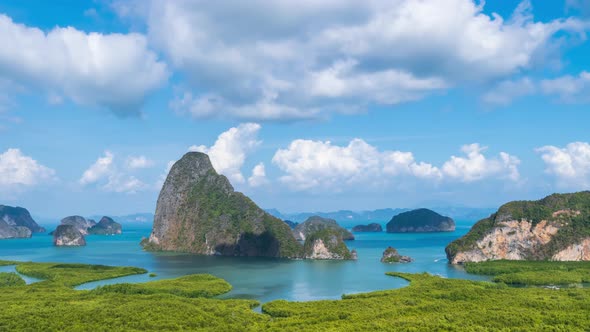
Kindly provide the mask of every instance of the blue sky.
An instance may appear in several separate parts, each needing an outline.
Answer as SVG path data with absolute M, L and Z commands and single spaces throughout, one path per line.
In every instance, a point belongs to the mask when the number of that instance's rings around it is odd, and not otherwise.
M 120 214 L 154 211 L 158 192 L 170 164 L 191 149 L 209 153 L 215 167 L 261 206 L 289 212 L 447 205 L 493 207 L 510 200 L 539 198 L 551 193 L 584 190 L 590 187 L 590 138 L 588 133 L 590 93 L 589 55 L 590 0 L 543 1 L 397 0 L 301 2 L 287 1 L 228 1 L 217 3 L 202 1 L 4 1 L 0 5 L 0 84 L 0 203 L 27 207 L 33 214 L 54 217 L 76 214 Z

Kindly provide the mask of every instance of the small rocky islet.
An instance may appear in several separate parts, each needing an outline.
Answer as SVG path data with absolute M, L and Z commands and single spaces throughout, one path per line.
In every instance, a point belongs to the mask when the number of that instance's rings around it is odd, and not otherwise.
M 369 223 L 371 224 L 363 225 L 357 225 L 352 228 L 352 232 L 382 232 L 383 230 L 382 226 L 380 224 L 376 223 Z
M 455 224 L 453 219 L 439 214 L 431 210 L 423 208 L 413 210 L 401 213 L 393 217 L 386 225 L 386 231 L 389 233 L 413 233 L 436 232 L 451 232 L 455 230 Z
M 390 246 L 383 252 L 381 260 L 382 263 L 407 263 L 414 262 L 412 258 L 408 256 L 403 256 L 394 248 Z
M 53 237 L 53 242 L 55 246 L 85 246 L 86 244 L 85 235 L 112 235 L 121 234 L 122 230 L 122 226 L 111 218 L 106 216 L 102 217 L 98 224 L 93 219 L 87 219 L 81 216 L 69 216 L 62 219 L 56 230 L 50 233 Z

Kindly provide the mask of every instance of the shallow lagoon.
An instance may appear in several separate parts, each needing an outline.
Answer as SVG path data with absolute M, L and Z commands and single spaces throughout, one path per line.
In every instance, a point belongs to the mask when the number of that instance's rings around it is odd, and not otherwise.
M 315 261 L 199 256 L 180 254 L 144 252 L 139 245 L 141 238 L 150 234 L 150 225 L 124 225 L 123 234 L 115 236 L 87 236 L 87 246 L 75 248 L 53 247 L 51 236 L 44 234 L 35 235 L 30 239 L 0 240 L 0 259 L 43 262 L 62 262 L 138 266 L 158 275 L 152 279 L 146 274 L 90 283 L 80 286 L 79 289 L 90 289 L 103 284 L 126 282 L 140 282 L 195 273 L 208 273 L 227 280 L 233 287 L 233 291 L 223 296 L 256 299 L 263 302 L 279 299 L 302 301 L 322 299 L 339 299 L 341 295 L 402 287 L 408 283 L 403 280 L 386 276 L 384 272 L 395 271 L 416 273 L 427 272 L 445 277 L 486 280 L 486 277 L 468 274 L 459 267 L 450 266 L 445 258 L 444 247 L 450 242 L 468 231 L 474 221 L 457 221 L 457 231 L 450 233 L 396 234 L 380 233 L 355 233 L 356 240 L 347 242 L 349 248 L 358 250 L 359 261 Z M 396 247 L 401 254 L 410 256 L 416 261 L 408 264 L 382 264 L 379 260 L 384 249 L 390 245 Z

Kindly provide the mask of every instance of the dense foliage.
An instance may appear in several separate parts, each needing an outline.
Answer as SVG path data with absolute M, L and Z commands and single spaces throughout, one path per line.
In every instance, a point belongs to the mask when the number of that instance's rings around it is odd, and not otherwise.
M 537 254 L 538 257 L 549 257 L 570 245 L 590 236 L 590 191 L 567 194 L 554 194 L 537 201 L 514 201 L 501 206 L 497 212 L 475 224 L 465 236 L 452 242 L 446 249 L 447 253 L 450 257 L 461 251 L 467 251 L 473 249 L 479 239 L 484 237 L 486 233 L 503 221 L 512 220 L 530 220 L 534 226 L 542 220 L 558 223 L 560 229 L 547 245 L 543 246 Z M 564 212 L 553 215 L 559 211 Z
M 148 272 L 144 269 L 135 267 L 117 267 L 101 265 L 77 264 L 49 263 L 37 263 L 27 262 L 25 263 L 18 263 L 16 267 L 16 271 L 22 274 L 40 279 L 46 280 L 47 282 L 58 283 L 68 286 L 76 286 L 88 282 L 119 277 L 137 274 L 142 274 Z
M 4 272 L 0 273 L 0 288 L 5 287 L 22 286 L 26 285 L 26 283 L 18 274 L 11 272 L 9 273 Z
M 107 286 L 91 291 L 78 291 L 66 286 L 79 283 L 81 279 L 95 279 L 98 271 L 106 268 L 72 263 L 79 277 L 62 267 L 50 267 L 61 264 L 16 263 L 27 267 L 26 271 L 45 271 L 53 279 L 29 285 L 4 288 L 0 295 L 0 331 L 29 331 L 150 331 L 191 330 L 224 331 L 408 331 L 469 330 L 478 331 L 501 330 L 536 331 L 544 330 L 563 331 L 586 331 L 590 326 L 590 288 L 569 288 L 557 290 L 538 288 L 512 288 L 500 283 L 447 279 L 424 274 L 388 273 L 393 277 L 399 277 L 410 281 L 410 286 L 399 289 L 343 296 L 343 300 L 331 300 L 303 302 L 274 301 L 263 305 L 263 315 L 250 310 L 259 303 L 251 300 L 225 300 L 206 298 L 230 289 L 226 282 L 211 276 L 190 276 L 169 280 L 163 280 L 134 285 L 117 285 Z M 528 271 L 545 275 L 548 271 L 540 265 L 521 264 L 507 267 L 499 263 L 495 265 L 479 264 L 480 271 Z M 124 272 L 128 269 L 112 267 L 112 271 Z M 198 290 L 210 292 L 198 294 Z
M 465 268 L 467 272 L 471 273 L 494 276 L 494 281 L 508 284 L 531 285 L 562 285 L 569 284 L 590 283 L 590 262 L 564 262 L 542 261 L 516 261 L 501 260 L 497 261 L 492 261 L 476 263 L 466 263 Z
M 429 209 L 422 208 L 401 213 L 392 217 L 392 219 L 387 223 L 386 228 L 387 232 L 392 232 L 418 231 L 443 231 L 454 230 L 454 222 L 451 218 L 443 216 Z
M 319 241 L 322 241 L 324 245 L 329 252 L 334 255 L 340 259 L 347 259 L 345 260 L 354 259 L 352 254 L 344 242 L 342 237 L 342 233 L 338 229 L 330 228 L 326 228 L 320 230 L 313 233 L 307 237 L 304 243 L 304 257 L 308 258 L 312 257 L 314 245 Z
M 302 223 L 297 225 L 293 230 L 293 234 L 297 240 L 305 240 L 309 236 L 319 231 L 326 229 L 330 229 L 334 231 L 339 233 L 341 238 L 344 240 L 354 240 L 355 238 L 353 234 L 349 231 L 341 226 L 333 219 L 325 218 L 317 216 L 311 216 Z
M 223 280 L 208 274 L 200 274 L 196 275 L 188 275 L 174 279 L 153 281 L 148 283 L 136 283 L 134 284 L 126 283 L 102 286 L 92 291 L 96 294 L 118 293 L 130 295 L 133 294 L 141 295 L 162 294 L 171 294 L 188 298 L 207 297 L 212 297 L 229 292 L 232 288 L 230 284 Z

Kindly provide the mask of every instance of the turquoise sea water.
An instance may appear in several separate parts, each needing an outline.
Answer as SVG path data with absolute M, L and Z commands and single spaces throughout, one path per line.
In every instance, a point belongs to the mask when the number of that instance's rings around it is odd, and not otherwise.
M 466 233 L 474 221 L 457 221 L 457 231 L 450 233 L 395 234 L 381 233 L 355 233 L 356 240 L 347 242 L 349 248 L 357 250 L 359 259 L 355 261 L 315 261 L 199 256 L 180 254 L 144 252 L 139 245 L 141 238 L 150 234 L 150 225 L 124 225 L 123 234 L 114 236 L 86 236 L 87 247 L 53 247 L 51 235 L 37 234 L 28 239 L 0 240 L 0 259 L 43 262 L 61 262 L 137 266 L 157 274 L 157 278 L 149 278 L 147 274 L 90 283 L 80 286 L 79 289 L 90 289 L 103 284 L 123 282 L 139 282 L 180 276 L 195 273 L 208 273 L 227 280 L 234 287 L 231 292 L 223 296 L 256 299 L 264 303 L 276 299 L 303 301 L 322 299 L 339 299 L 342 294 L 347 294 L 403 287 L 408 283 L 402 279 L 385 276 L 385 272 L 394 271 L 417 273 L 426 272 L 446 277 L 485 280 L 485 277 L 467 274 L 461 268 L 449 265 L 445 257 L 444 248 L 448 243 Z M 394 246 L 403 255 L 411 256 L 415 261 L 407 264 L 384 264 L 379 261 L 386 246 Z M 11 267 L 4 267 L 1 271 L 10 271 Z

